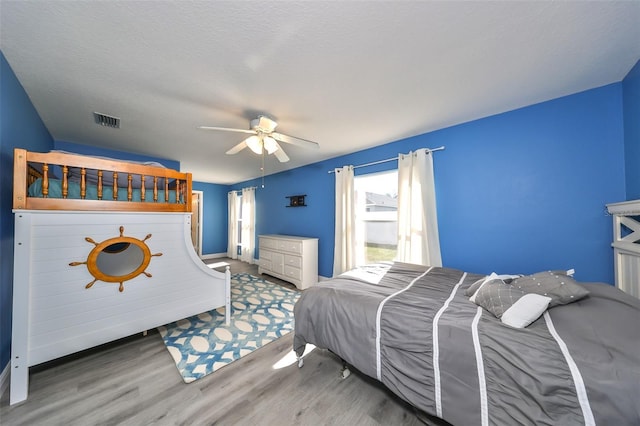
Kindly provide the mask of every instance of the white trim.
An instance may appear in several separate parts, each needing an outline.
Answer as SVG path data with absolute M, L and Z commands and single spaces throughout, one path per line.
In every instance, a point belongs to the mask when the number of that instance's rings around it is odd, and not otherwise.
M 0 399 L 4 394 L 4 392 L 8 389 L 9 385 L 10 375 L 10 368 L 11 362 L 8 362 L 5 366 L 5 367 L 0 374 Z
M 200 259 L 204 260 L 227 257 L 227 253 L 226 252 L 224 253 L 217 253 L 202 255 L 201 254 Z
M 419 276 L 413 280 L 404 288 L 386 297 L 379 305 L 377 310 L 376 319 L 376 354 L 377 376 L 378 380 L 381 381 L 381 369 L 380 346 L 380 328 L 381 312 L 383 307 L 386 302 L 397 295 L 402 293 L 410 288 L 415 282 L 429 273 L 434 267 L 430 267 L 429 269 Z
M 632 200 L 623 202 L 606 204 L 606 208 L 609 214 L 614 215 L 623 215 L 628 216 L 635 215 L 640 213 L 640 200 Z
M 585 426 L 595 426 L 595 420 L 590 405 L 582 376 L 565 343 L 557 332 L 554 326 L 548 311 L 547 310 L 544 314 L 545 321 L 550 333 L 554 338 L 558 344 L 565 359 L 568 365 L 573 378 L 576 390 L 578 401 L 580 405 L 584 419 Z
M 449 304 L 454 297 L 457 290 L 467 275 L 466 271 L 452 290 L 448 298 L 436 314 L 433 321 L 433 331 L 432 335 L 433 341 L 433 359 L 434 379 L 436 411 L 436 415 L 442 419 L 441 391 L 439 361 L 438 325 L 439 319 L 447 308 L 448 308 Z
M 481 417 L 481 426 L 488 426 L 488 404 L 485 375 L 482 354 L 481 346 L 479 341 L 478 324 L 483 312 L 483 308 L 478 305 L 476 314 L 472 323 L 472 334 L 478 374 L 480 399 Z

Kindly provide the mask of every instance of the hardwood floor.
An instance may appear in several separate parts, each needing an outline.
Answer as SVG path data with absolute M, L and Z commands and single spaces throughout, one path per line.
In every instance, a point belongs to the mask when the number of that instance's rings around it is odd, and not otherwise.
M 346 379 L 340 379 L 341 361 L 328 351 L 317 349 L 306 355 L 303 368 L 298 368 L 292 353 L 293 332 L 288 334 L 208 376 L 189 384 L 184 383 L 158 332 L 152 329 L 146 336 L 136 335 L 31 368 L 29 396 L 25 402 L 10 407 L 8 391 L 0 398 L 0 424 L 5 425 L 214 425 L 414 425 L 433 422 L 420 415 L 378 383 L 356 372 Z M 257 266 L 227 259 L 214 259 L 206 263 L 225 261 L 230 263 L 232 273 L 245 272 L 257 275 Z M 268 281 L 296 288 L 274 277 L 264 276 Z

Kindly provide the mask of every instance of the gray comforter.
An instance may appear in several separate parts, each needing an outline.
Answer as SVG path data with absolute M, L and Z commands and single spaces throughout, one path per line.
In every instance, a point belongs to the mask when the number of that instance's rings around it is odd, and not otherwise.
M 332 351 L 361 372 L 380 381 L 397 395 L 419 409 L 443 419 L 454 425 L 591 425 L 640 425 L 640 301 L 610 286 L 602 284 L 585 284 L 590 292 L 589 297 L 567 305 L 554 307 L 525 329 L 511 328 L 464 297 L 464 290 L 481 276 L 446 268 L 432 268 L 397 263 L 367 266 L 320 283 L 304 292 L 295 306 L 295 326 L 294 349 L 301 356 L 307 343 Z

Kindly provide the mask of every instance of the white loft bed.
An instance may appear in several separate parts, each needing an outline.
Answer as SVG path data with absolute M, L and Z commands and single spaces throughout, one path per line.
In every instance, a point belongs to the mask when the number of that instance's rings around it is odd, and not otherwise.
M 197 314 L 224 306 L 227 324 L 230 319 L 230 271 L 219 272 L 209 268 L 198 258 L 191 241 L 191 175 L 163 168 L 62 153 L 33 153 L 18 148 L 14 152 L 14 192 L 13 209 L 15 217 L 11 377 L 10 405 L 27 399 L 29 367 Z M 90 175 L 96 180 L 90 184 Z
M 616 287 L 636 297 L 640 298 L 640 219 L 640 200 L 633 200 L 631 201 L 608 204 L 607 207 L 608 212 L 613 216 L 614 238 L 612 245 L 614 252 L 615 275 Z

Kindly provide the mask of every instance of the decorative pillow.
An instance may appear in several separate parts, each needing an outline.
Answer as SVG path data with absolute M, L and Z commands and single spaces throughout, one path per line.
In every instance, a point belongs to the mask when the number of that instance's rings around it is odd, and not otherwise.
M 551 300 L 550 297 L 538 295 L 539 294 L 530 293 L 523 296 L 504 312 L 500 320 L 505 324 L 515 328 L 522 328 L 526 327 L 541 316 L 546 310 Z
M 504 312 L 508 310 L 514 303 L 525 295 L 525 292 L 498 279 L 494 279 L 487 282 L 479 288 L 472 298 L 473 302 L 494 314 L 497 318 L 501 318 Z
M 533 293 L 552 298 L 548 306 L 551 307 L 571 303 L 586 297 L 590 292 L 578 284 L 573 278 L 568 275 L 566 271 L 545 271 L 517 278 L 512 283 L 513 287 L 526 293 Z
M 493 272 L 491 274 L 480 279 L 475 282 L 469 287 L 465 290 L 465 296 L 469 297 L 473 296 L 475 292 L 479 289 L 481 285 L 487 281 L 496 277 L 497 277 L 497 273 Z
M 508 274 L 499 275 L 494 272 L 493 271 L 490 275 L 483 278 L 473 283 L 470 287 L 465 290 L 465 295 L 472 298 L 471 301 L 474 301 L 473 296 L 482 285 L 489 281 L 495 279 L 499 279 L 508 284 L 514 279 L 523 276 L 521 275 L 506 275 Z

